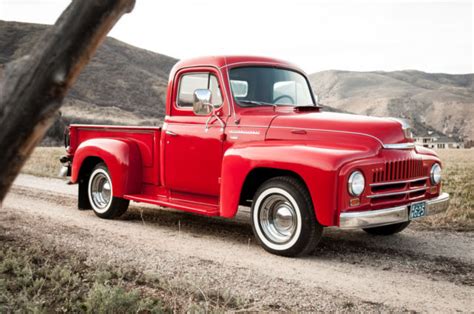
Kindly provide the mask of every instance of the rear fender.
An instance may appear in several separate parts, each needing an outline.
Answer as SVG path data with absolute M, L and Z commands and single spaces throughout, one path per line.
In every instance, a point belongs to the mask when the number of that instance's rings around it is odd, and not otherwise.
M 220 202 L 221 216 L 228 217 L 233 217 L 238 209 L 242 188 L 247 176 L 253 169 L 262 168 L 268 168 L 292 172 L 302 178 L 308 189 L 313 203 L 316 217 L 319 223 L 326 226 L 331 226 L 337 223 L 337 183 L 338 178 L 337 174 L 341 166 L 347 161 L 365 157 L 374 153 L 370 151 L 356 151 L 352 150 L 324 148 L 283 141 L 279 142 L 266 142 L 258 144 L 240 146 L 235 146 L 227 150 L 223 159 L 221 182 L 221 198 Z
M 72 183 L 78 183 L 80 171 L 85 160 L 89 157 L 95 157 L 99 158 L 105 163 L 109 170 L 113 186 L 113 196 L 118 197 L 122 197 L 126 194 L 137 194 L 141 192 L 142 176 L 142 164 L 140 152 L 137 144 L 131 140 L 123 139 L 98 138 L 87 140 L 81 143 L 75 152 L 72 165 L 71 180 Z

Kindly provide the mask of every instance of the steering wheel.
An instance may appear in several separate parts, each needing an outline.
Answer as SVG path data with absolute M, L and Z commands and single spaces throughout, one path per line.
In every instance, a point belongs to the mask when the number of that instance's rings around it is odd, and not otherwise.
M 274 105 L 275 104 L 280 100 L 286 98 L 288 98 L 290 100 L 290 104 L 295 104 L 295 102 L 293 98 L 291 96 L 287 95 L 282 95 L 273 100 Z

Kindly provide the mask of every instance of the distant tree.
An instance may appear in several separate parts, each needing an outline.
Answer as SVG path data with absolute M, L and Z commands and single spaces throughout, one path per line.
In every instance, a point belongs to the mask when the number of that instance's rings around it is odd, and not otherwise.
M 0 206 L 10 186 L 34 148 L 41 140 L 57 115 L 63 99 L 83 67 L 87 64 L 106 35 L 124 13 L 131 12 L 134 6 L 135 0 L 73 0 L 57 21 L 54 26 L 49 29 L 28 54 L 5 65 L 0 71 Z

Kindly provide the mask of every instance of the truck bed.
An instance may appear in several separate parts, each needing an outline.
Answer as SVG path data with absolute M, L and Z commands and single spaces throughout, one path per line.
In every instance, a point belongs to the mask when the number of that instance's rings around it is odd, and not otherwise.
M 157 126 L 148 127 L 140 126 L 122 126 L 100 125 L 92 125 L 72 124 L 70 127 L 70 154 L 73 155 L 78 146 L 85 141 L 96 138 L 117 138 L 126 139 L 135 142 L 140 150 L 143 166 L 143 184 L 160 185 L 160 149 L 161 127 Z

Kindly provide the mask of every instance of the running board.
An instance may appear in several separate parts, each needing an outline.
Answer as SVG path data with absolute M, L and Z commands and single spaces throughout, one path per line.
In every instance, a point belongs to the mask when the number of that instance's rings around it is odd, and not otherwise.
M 137 202 L 141 202 L 156 205 L 163 207 L 168 207 L 202 215 L 211 216 L 220 216 L 219 206 L 214 205 L 210 204 L 196 203 L 190 201 L 180 200 L 173 199 L 169 200 L 162 197 L 151 197 L 150 195 L 138 194 L 133 194 L 129 195 L 124 195 L 124 198 L 130 200 Z

